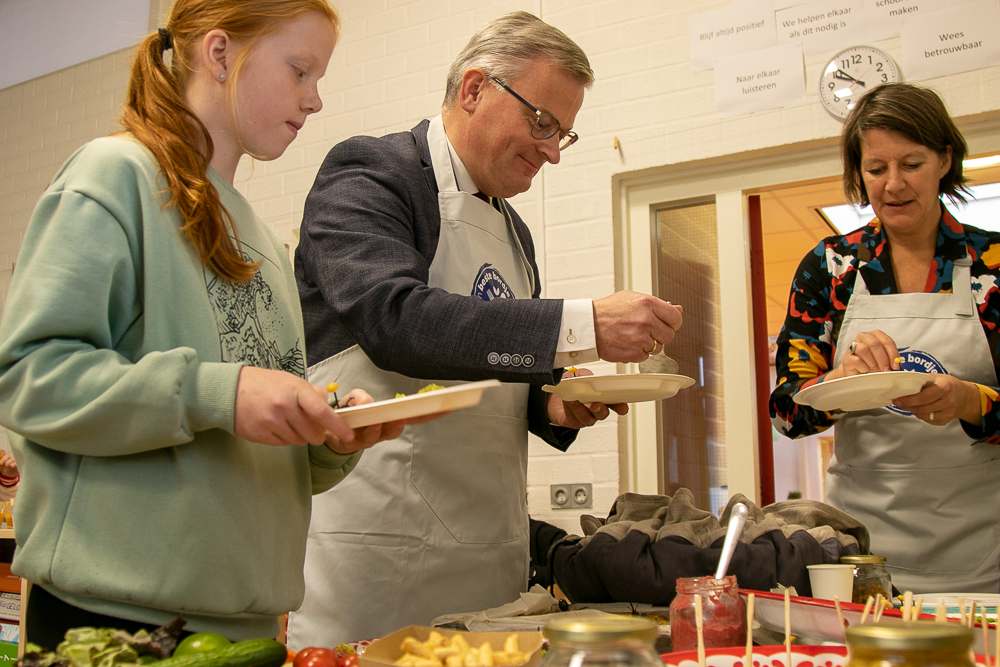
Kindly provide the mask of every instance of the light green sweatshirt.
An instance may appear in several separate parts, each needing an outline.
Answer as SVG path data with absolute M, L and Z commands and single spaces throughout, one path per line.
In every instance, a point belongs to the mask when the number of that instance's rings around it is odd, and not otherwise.
M 236 190 L 210 169 L 209 175 L 236 224 L 244 253 L 260 265 L 260 273 L 246 284 L 226 283 L 202 266 L 182 232 L 176 207 L 164 208 L 166 185 L 151 152 L 129 137 L 109 137 L 90 142 L 70 158 L 41 197 L 25 235 L 0 329 L 0 424 L 7 428 L 22 478 L 16 504 L 14 572 L 43 587 L 66 602 L 99 613 L 150 623 L 164 623 L 183 613 L 189 630 L 218 632 L 234 640 L 277 635 L 277 616 L 298 607 L 303 597 L 303 561 L 312 494 L 329 489 L 355 466 L 358 456 L 339 456 L 325 447 L 273 447 L 248 442 L 233 434 L 235 392 L 241 364 L 282 369 L 304 376 L 304 340 L 297 291 L 285 248 Z

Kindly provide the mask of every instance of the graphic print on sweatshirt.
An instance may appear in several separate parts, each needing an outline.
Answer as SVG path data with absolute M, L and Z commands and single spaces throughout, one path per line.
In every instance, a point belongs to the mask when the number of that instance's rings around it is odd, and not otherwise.
M 294 331 L 294 322 L 286 322 L 281 309 L 275 300 L 274 292 L 262 276 L 266 273 L 273 278 L 280 278 L 280 269 L 267 257 L 245 243 L 241 243 L 244 261 L 259 263 L 260 268 L 249 281 L 238 283 L 222 280 L 206 267 L 204 272 L 209 298 L 213 308 L 220 336 L 221 357 L 223 362 L 241 362 L 254 367 L 283 370 L 304 378 L 305 370 L 305 356 L 297 337 L 291 348 L 281 350 L 275 341 L 289 340 L 288 330 Z

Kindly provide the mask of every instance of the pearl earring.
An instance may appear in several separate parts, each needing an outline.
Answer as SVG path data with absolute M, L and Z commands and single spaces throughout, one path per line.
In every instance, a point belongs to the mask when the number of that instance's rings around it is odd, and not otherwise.
M 223 79 L 224 77 L 224 73 L 220 73 L 219 75 L 219 79 Z

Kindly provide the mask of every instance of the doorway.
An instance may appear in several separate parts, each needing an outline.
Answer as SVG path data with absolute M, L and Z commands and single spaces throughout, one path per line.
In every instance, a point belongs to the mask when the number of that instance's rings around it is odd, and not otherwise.
M 788 208 L 800 194 L 814 207 L 843 202 L 839 184 L 841 169 L 836 136 L 805 145 L 779 147 L 732 156 L 669 166 L 614 176 L 616 251 L 616 288 L 656 293 L 660 283 L 655 273 L 659 252 L 657 245 L 657 211 L 701 199 L 715 201 L 718 251 L 717 265 L 721 384 L 719 414 L 725 428 L 713 430 L 723 438 L 714 444 L 726 469 L 717 476 L 726 482 L 726 495 L 741 493 L 759 504 L 765 496 L 779 501 L 773 479 L 762 479 L 761 470 L 774 464 L 774 453 L 760 459 L 770 432 L 758 412 L 760 402 L 766 404 L 772 380 L 758 382 L 754 336 L 754 311 L 768 310 L 767 330 L 777 334 L 783 320 L 791 278 L 802 256 L 821 239 L 834 233 L 814 211 L 784 231 L 775 231 L 775 242 L 786 247 L 784 260 L 774 260 L 774 269 L 764 271 L 764 297 L 755 299 L 751 251 L 750 195 L 760 195 L 764 207 L 766 197 L 775 197 L 775 206 Z M 625 418 L 620 419 L 620 491 L 657 494 L 676 484 L 686 485 L 680 476 L 675 483 L 665 465 L 671 459 L 664 448 L 659 407 L 650 403 L 637 403 Z M 973 156 L 1000 152 L 1000 117 L 959 123 Z M 827 457 L 819 444 L 815 462 L 805 460 L 793 466 L 819 470 Z M 995 176 L 984 170 L 974 174 L 977 182 L 1000 181 L 1000 166 Z M 822 494 L 822 489 L 787 489 L 783 493 Z M 618 372 L 636 372 L 635 367 L 622 366 Z

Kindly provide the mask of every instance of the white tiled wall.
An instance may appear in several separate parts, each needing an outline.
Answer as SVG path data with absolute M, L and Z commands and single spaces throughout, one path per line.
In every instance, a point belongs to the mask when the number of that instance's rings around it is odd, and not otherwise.
M 513 201 L 532 229 L 540 257 L 546 297 L 599 297 L 614 290 L 611 178 L 614 174 L 833 137 L 841 126 L 821 109 L 814 91 L 819 71 L 831 52 L 806 57 L 807 102 L 800 106 L 726 119 L 716 117 L 713 72 L 691 73 L 687 39 L 688 15 L 730 4 L 725 0 L 394 0 L 338 0 L 345 27 L 321 90 L 326 107 L 309 121 L 285 156 L 271 163 L 243 164 L 236 182 L 281 237 L 291 239 L 316 170 L 331 144 L 355 134 L 378 134 L 406 129 L 439 110 L 447 66 L 476 28 L 497 15 L 517 9 L 531 10 L 572 36 L 589 55 L 598 79 L 575 123 L 582 139 L 566 153 L 561 164 L 544 168 L 531 191 Z M 127 75 L 127 53 L 118 53 L 0 91 L 0 308 L 5 300 L 18 247 L 35 199 L 63 160 L 81 143 L 113 130 Z M 611 420 L 585 432 L 566 455 L 533 441 L 529 469 L 529 506 L 533 515 L 578 532 L 577 515 L 549 509 L 549 483 L 592 482 L 595 495 L 594 514 L 604 516 L 619 491 L 617 426 Z M 1000 68 L 995 67 L 927 82 L 941 93 L 954 116 L 1000 111 Z M 898 38 L 874 43 L 902 60 Z

